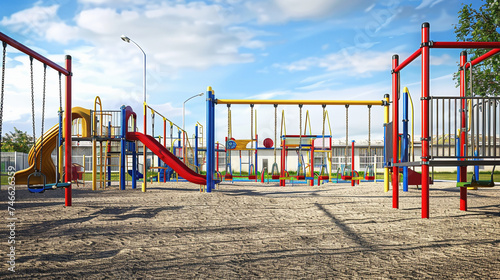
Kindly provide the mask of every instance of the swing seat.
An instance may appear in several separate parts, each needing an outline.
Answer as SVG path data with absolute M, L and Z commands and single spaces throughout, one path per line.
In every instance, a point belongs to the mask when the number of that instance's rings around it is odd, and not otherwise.
M 342 175 L 341 178 L 343 180 L 352 180 L 352 176 L 348 175 Z
M 318 180 L 328 180 L 329 179 L 329 175 L 319 175 L 318 178 Z
M 297 175 L 295 178 L 298 180 L 304 180 L 307 178 L 303 175 Z
M 255 175 L 250 175 L 247 177 L 251 180 L 254 180 L 258 177 Z
M 274 179 L 279 179 L 280 177 L 280 175 L 271 175 L 271 178 Z
M 373 176 L 367 175 L 369 176 L 365 176 L 365 180 L 374 180 L 375 178 L 375 176 Z
M 495 183 L 491 181 L 485 180 L 477 180 L 479 181 L 463 182 L 457 182 L 456 188 L 457 187 L 466 187 L 470 189 L 476 189 L 480 187 L 494 187 L 495 185 Z
M 72 183 L 52 183 L 50 184 L 40 185 L 32 186 L 28 186 L 28 188 L 29 192 L 34 193 L 42 193 L 46 190 L 53 190 L 61 188 L 66 188 L 72 185 L 70 184 Z
M 233 179 L 233 178 L 232 174 L 225 174 L 224 179 L 224 180 L 228 181 Z

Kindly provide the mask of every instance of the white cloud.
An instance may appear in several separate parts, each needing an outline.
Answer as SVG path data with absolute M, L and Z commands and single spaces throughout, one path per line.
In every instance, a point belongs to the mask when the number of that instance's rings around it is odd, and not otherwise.
M 4 17 L 0 22 L 1 25 L 11 28 L 13 31 L 18 32 L 26 36 L 29 35 L 40 36 L 45 37 L 48 41 L 66 43 L 74 39 L 78 38 L 78 28 L 70 26 L 60 20 L 57 14 L 60 5 L 55 5 L 44 7 L 36 5 L 34 7 L 14 13 L 9 17 Z
M 431 8 L 437 4 L 441 2 L 443 2 L 443 0 L 422 0 L 421 4 L 415 8 L 418 10 L 419 9 L 427 8 L 427 7 Z
M 371 72 L 382 71 L 389 71 L 391 66 L 390 58 L 394 52 L 389 51 L 383 52 L 369 51 L 350 53 L 344 50 L 338 52 L 329 54 L 322 57 L 311 57 L 287 64 L 276 64 L 273 66 L 293 72 L 294 71 L 304 71 L 309 70 L 315 67 L 319 68 L 323 68 L 328 71 L 341 71 L 349 75 L 367 74 Z
M 257 1 L 247 2 L 247 8 L 256 15 L 258 22 L 263 23 L 279 23 L 298 20 L 317 20 L 327 16 L 344 14 L 352 9 L 365 9 L 369 7 L 373 1 L 368 1 L 354 0 L 350 1 L 334 0 L 311 0 L 307 1 L 299 0 L 274 0 L 272 1 Z

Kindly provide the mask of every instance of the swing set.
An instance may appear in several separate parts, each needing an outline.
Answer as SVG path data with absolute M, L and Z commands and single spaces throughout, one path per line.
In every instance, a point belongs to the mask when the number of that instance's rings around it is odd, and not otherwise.
M 271 178 L 276 179 L 280 179 L 280 186 L 285 186 L 285 180 L 290 178 L 286 169 L 286 161 L 287 147 L 291 146 L 290 140 L 295 138 L 293 146 L 298 150 L 298 168 L 297 175 L 292 179 L 303 179 L 310 180 L 311 186 L 316 174 L 312 171 L 314 164 L 314 157 L 311 153 L 311 164 L 307 166 L 301 156 L 302 148 L 307 147 L 314 152 L 314 144 L 311 139 L 310 135 L 303 135 L 302 128 L 302 105 L 319 105 L 323 106 L 323 130 L 321 136 L 317 135 L 315 138 L 323 138 L 323 147 L 325 144 L 325 138 L 329 138 L 325 134 L 324 128 L 326 123 L 326 119 L 328 115 L 325 109 L 327 105 L 370 105 L 389 106 L 385 100 L 244 100 L 216 99 L 213 91 L 210 86 L 207 91 L 207 158 L 210 158 L 215 153 L 214 144 L 215 127 L 214 123 L 215 107 L 216 104 L 226 104 L 228 107 L 228 135 L 226 140 L 227 158 L 230 159 L 231 147 L 238 147 L 237 140 L 232 139 L 230 106 L 234 104 L 245 105 L 250 105 L 251 109 L 251 139 L 245 145 L 245 150 L 247 144 L 252 142 L 250 150 L 254 150 L 257 157 L 257 147 L 253 149 L 253 141 L 257 141 L 257 137 L 253 138 L 253 106 L 258 104 L 265 105 L 273 105 L 275 108 L 275 121 L 274 162 L 271 169 Z M 277 130 L 277 109 L 278 105 L 298 105 L 300 113 L 299 135 L 287 135 L 285 130 L 284 111 L 282 115 L 281 149 L 281 170 L 278 170 L 277 157 L 277 138 L 276 134 Z M 209 192 L 214 188 L 215 184 L 212 179 L 215 171 L 212 165 L 207 160 L 207 192 Z M 326 174 L 326 155 L 323 155 L 321 170 L 317 178 L 331 178 Z M 226 166 L 226 179 L 231 179 L 233 176 L 231 169 L 231 163 L 228 159 Z M 250 175 L 254 175 L 258 169 L 256 159 L 254 170 L 250 171 Z M 309 174 L 306 176 L 306 168 L 309 167 Z M 252 159 L 249 159 L 249 168 L 252 163 Z M 306 114 L 306 129 L 307 127 L 307 112 Z
M 49 190 L 65 188 L 65 206 L 71 206 L 71 178 L 72 180 L 71 143 L 72 113 L 71 106 L 71 57 L 66 55 L 66 68 L 62 67 L 4 34 L 0 32 L 0 40 L 3 48 L 2 57 L 2 81 L 0 89 L 1 93 L 0 100 L 0 144 L 1 142 L 5 88 L 6 51 L 8 45 L 29 56 L 30 64 L 31 102 L 31 112 L 33 131 L 33 147 L 29 154 L 29 161 L 34 171 L 27 178 L 27 184 L 29 192 L 40 193 Z M 47 66 L 57 71 L 59 75 L 59 124 L 53 127 L 46 132 L 44 130 Z M 41 116 L 41 137 L 36 141 L 35 127 L 35 101 L 33 60 L 43 63 L 42 109 Z M 62 75 L 66 76 L 66 90 L 65 107 L 63 111 L 62 96 Z M 54 148 L 56 148 L 57 165 L 55 168 L 50 155 Z M 63 141 L 68 140 L 64 148 L 64 164 L 62 164 L 63 148 Z M 63 180 L 60 175 L 62 172 L 65 175 Z

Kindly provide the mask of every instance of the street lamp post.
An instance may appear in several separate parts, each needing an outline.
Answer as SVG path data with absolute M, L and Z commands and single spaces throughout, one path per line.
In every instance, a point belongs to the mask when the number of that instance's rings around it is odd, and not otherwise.
M 184 101 L 183 105 L 183 109 L 182 128 L 184 137 L 183 146 L 183 157 L 185 163 L 186 161 L 186 140 L 185 142 L 187 135 L 185 131 L 185 103 L 192 99 L 199 96 L 203 96 L 204 95 L 203 91 L 202 93 L 197 94 L 190 97 Z M 197 156 L 196 154 L 195 157 Z
M 131 42 L 135 45 L 140 49 L 144 56 L 143 65 L 143 97 L 144 105 L 143 103 L 144 123 L 144 134 L 147 134 L 147 125 L 146 120 L 147 122 L 146 105 L 147 105 L 146 100 L 146 54 L 142 48 L 134 41 L 128 37 L 122 34 L 121 39 L 125 42 L 129 43 Z M 147 175 L 146 160 L 147 148 L 144 144 L 143 147 L 143 178 L 142 191 L 145 192 L 146 190 L 146 179 Z M 135 180 L 135 178 L 132 179 Z

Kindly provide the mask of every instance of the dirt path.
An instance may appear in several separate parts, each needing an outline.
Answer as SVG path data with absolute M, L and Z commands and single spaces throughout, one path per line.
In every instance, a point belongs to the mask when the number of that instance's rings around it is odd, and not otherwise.
M 400 209 L 391 209 L 391 193 L 384 193 L 382 183 L 366 183 L 356 187 L 334 184 L 326 184 L 319 187 L 296 186 L 283 188 L 275 186 L 245 183 L 221 185 L 220 189 L 210 194 L 199 194 L 199 186 L 188 183 L 171 183 L 167 184 L 153 184 L 146 194 L 136 190 L 110 190 L 93 192 L 88 188 L 74 188 L 73 207 L 64 207 L 64 190 L 48 191 L 43 194 L 31 194 L 18 185 L 16 196 L 16 273 L 9 272 L 5 254 L 0 278 L 65 279 L 123 279 L 146 278 L 168 279 L 216 278 L 233 279 L 273 278 L 277 279 L 360 278 L 394 279 L 411 278 L 498 279 L 500 274 L 500 187 L 469 191 L 469 212 L 458 211 L 459 190 L 451 184 L 439 183 L 431 187 L 431 220 L 420 219 L 420 191 L 414 188 L 406 193 L 401 192 Z M 1 226 L 2 252 L 9 250 L 7 242 L 8 227 Z M 7 217 L 7 188 L 3 185 L 1 194 L 4 216 Z

